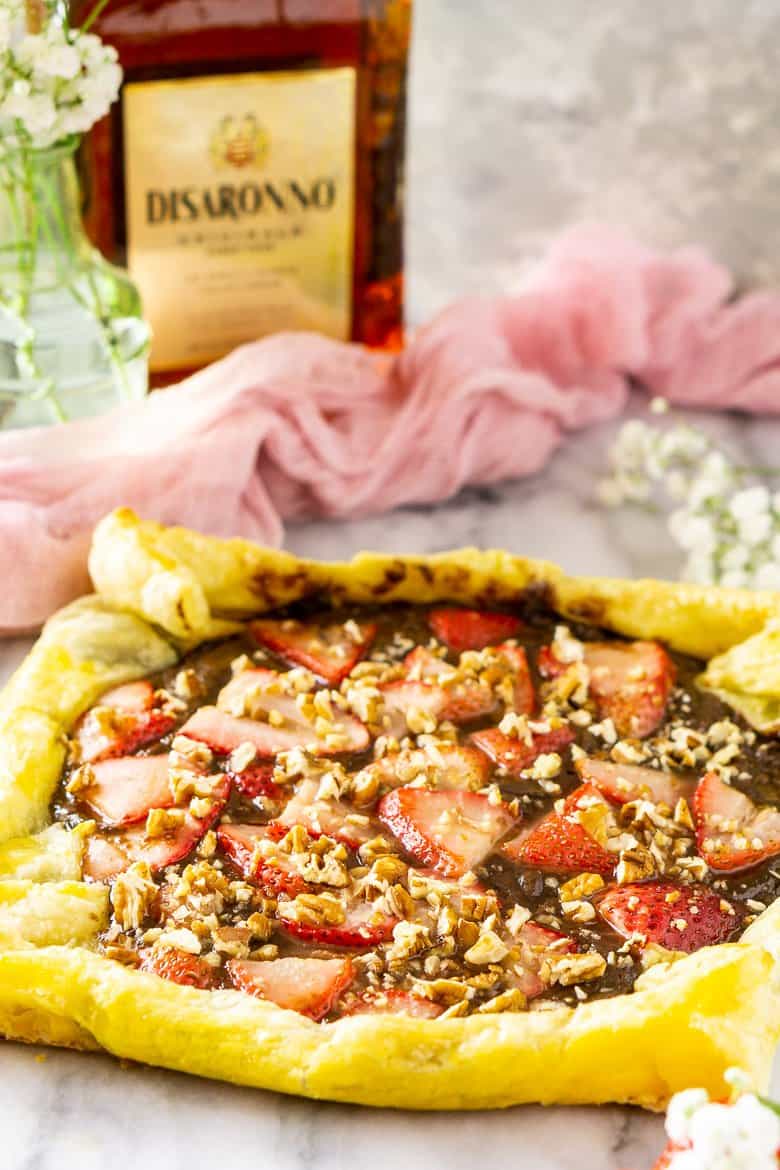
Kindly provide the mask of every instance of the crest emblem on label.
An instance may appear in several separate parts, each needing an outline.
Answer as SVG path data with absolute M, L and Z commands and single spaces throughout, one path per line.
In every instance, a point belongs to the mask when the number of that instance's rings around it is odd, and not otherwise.
M 261 169 L 266 163 L 270 148 L 270 139 L 268 133 L 251 112 L 241 117 L 227 115 L 220 119 L 212 133 L 209 146 L 211 158 L 216 168 Z

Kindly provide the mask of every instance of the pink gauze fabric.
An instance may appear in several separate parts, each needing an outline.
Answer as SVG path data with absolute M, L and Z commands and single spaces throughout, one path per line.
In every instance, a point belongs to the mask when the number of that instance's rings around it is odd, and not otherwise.
M 6 575 L 0 601 L 0 628 L 9 633 L 34 628 L 58 607 L 87 590 L 86 554 L 91 528 L 103 514 L 122 503 L 148 518 L 278 544 L 285 518 L 357 516 L 411 502 L 444 500 L 466 483 L 485 484 L 532 473 L 541 468 L 566 434 L 617 414 L 625 403 L 629 376 L 674 402 L 694 406 L 776 412 L 780 409 L 780 293 L 757 293 L 728 304 L 733 288 L 729 273 L 696 247 L 660 254 L 608 228 L 582 227 L 562 235 L 519 293 L 456 303 L 417 332 L 404 352 L 394 358 L 309 334 L 280 334 L 243 347 L 176 387 L 90 420 L 0 435 L 0 538 Z

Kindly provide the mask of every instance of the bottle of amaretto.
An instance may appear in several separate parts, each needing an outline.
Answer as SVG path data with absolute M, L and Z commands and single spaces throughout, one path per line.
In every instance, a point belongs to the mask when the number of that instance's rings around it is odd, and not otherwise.
M 82 151 L 88 231 L 107 257 L 127 265 L 142 294 L 145 313 L 153 328 L 152 369 L 166 380 L 203 365 L 241 343 L 280 329 L 315 329 L 333 337 L 389 348 L 400 345 L 402 328 L 402 209 L 406 78 L 412 0 L 109 0 L 94 29 L 117 49 L 126 75 L 119 104 L 91 133 Z M 95 0 L 76 0 L 73 21 L 78 24 Z

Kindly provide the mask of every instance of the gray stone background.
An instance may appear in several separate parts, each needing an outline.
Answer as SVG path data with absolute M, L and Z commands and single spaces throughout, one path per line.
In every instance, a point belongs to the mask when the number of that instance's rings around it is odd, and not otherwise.
M 550 236 L 571 221 L 599 219 L 626 226 L 647 242 L 665 245 L 695 241 L 704 243 L 732 267 L 742 284 L 769 284 L 780 278 L 780 0 L 416 0 L 410 100 L 408 207 L 409 321 L 420 322 L 458 293 L 510 289 Z

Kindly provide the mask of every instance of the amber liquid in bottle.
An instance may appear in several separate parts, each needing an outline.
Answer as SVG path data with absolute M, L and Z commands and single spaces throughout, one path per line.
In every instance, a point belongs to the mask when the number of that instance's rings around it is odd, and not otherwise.
M 402 343 L 403 292 L 402 217 L 406 82 L 412 0 L 109 0 L 94 29 L 117 49 L 125 76 L 119 103 L 86 139 L 81 153 L 87 229 L 98 247 L 113 261 L 127 264 L 141 291 L 154 333 L 152 368 L 157 384 L 172 380 L 244 342 L 280 328 L 311 328 L 385 349 Z M 77 25 L 93 1 L 79 0 L 71 17 Z

